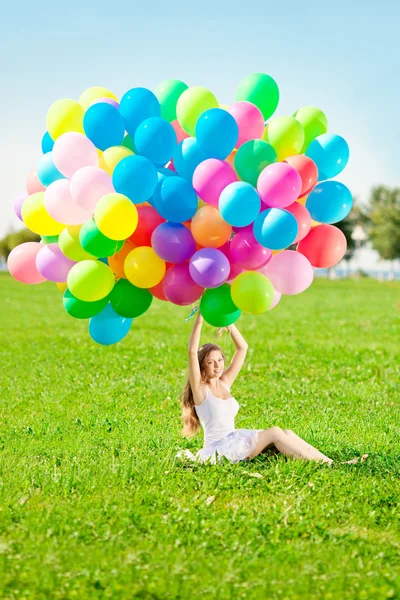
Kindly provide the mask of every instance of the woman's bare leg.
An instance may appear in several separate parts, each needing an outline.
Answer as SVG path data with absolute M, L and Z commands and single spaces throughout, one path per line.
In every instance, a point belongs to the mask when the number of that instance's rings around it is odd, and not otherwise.
M 308 460 L 312 460 L 321 461 L 325 463 L 332 464 L 333 460 L 323 454 L 299 438 L 301 443 L 298 442 L 296 438 L 287 434 L 281 429 L 278 427 L 272 427 L 267 430 L 259 431 L 258 440 L 254 451 L 248 458 L 253 458 L 269 447 L 274 446 L 283 454 L 294 458 L 298 458 Z
M 312 454 L 314 459 L 326 461 L 327 457 L 317 449 L 307 442 L 298 436 L 291 430 L 286 430 L 282 430 L 287 436 L 296 441 L 299 446 L 299 448 L 303 448 L 305 452 Z

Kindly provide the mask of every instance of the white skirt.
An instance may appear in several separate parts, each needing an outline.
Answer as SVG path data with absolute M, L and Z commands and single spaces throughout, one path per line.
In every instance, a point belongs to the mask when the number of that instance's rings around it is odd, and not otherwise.
M 232 463 L 236 463 L 246 459 L 251 455 L 255 448 L 258 440 L 258 433 L 263 430 L 257 430 L 237 429 L 218 441 L 212 442 L 208 444 L 198 451 L 195 455 L 188 450 L 182 450 L 177 455 L 178 458 L 186 458 L 190 460 L 202 463 L 208 462 L 214 464 L 221 461 L 224 457 Z

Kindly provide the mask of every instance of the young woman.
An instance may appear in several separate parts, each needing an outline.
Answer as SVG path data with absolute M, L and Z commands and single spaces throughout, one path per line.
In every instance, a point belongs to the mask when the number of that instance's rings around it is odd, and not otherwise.
M 236 347 L 234 355 L 228 367 L 225 366 L 225 358 L 222 350 L 218 345 L 209 343 L 199 347 L 199 343 L 203 319 L 199 311 L 189 341 L 189 377 L 181 398 L 183 429 L 183 435 L 191 436 L 198 432 L 201 426 L 204 431 L 204 447 L 194 456 L 188 451 L 182 453 L 187 457 L 200 462 L 208 461 L 215 463 L 224 456 L 232 463 L 253 458 L 267 449 L 273 448 L 290 457 L 317 461 L 332 464 L 333 460 L 322 453 L 289 430 L 283 430 L 278 427 L 257 430 L 235 429 L 235 418 L 239 409 L 239 404 L 231 394 L 230 389 L 241 369 L 247 353 L 248 345 L 234 324 L 226 328 L 229 332 Z M 348 463 L 355 464 L 359 459 L 354 459 Z M 361 460 L 365 459 L 367 455 L 364 455 Z

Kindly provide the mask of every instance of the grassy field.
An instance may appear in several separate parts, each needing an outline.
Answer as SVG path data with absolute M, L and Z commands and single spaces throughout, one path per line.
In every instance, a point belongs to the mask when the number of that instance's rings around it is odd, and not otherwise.
M 135 323 L 124 342 L 109 348 L 97 346 L 88 336 L 87 323 L 74 320 L 63 311 L 60 293 L 52 283 L 27 288 L 2 274 L 0 278 L 1 329 L 0 334 L 0 597 L 10 599 L 224 599 L 367 599 L 400 598 L 400 401 L 400 285 L 370 281 L 338 282 L 316 281 L 308 291 L 298 297 L 284 298 L 278 308 L 260 317 L 243 316 L 238 324 L 251 346 L 246 366 L 233 391 L 241 406 L 237 427 L 260 428 L 275 425 L 292 429 L 339 462 L 367 452 L 370 458 L 363 465 L 326 466 L 267 455 L 238 465 L 196 465 L 177 462 L 174 455 L 180 448 L 200 449 L 202 435 L 188 441 L 180 437 L 178 396 L 185 381 L 187 339 L 193 322 L 183 323 L 190 310 L 157 303 Z M 205 325 L 202 341 L 215 339 L 215 330 Z M 222 342 L 229 356 L 233 345 L 225 335 Z

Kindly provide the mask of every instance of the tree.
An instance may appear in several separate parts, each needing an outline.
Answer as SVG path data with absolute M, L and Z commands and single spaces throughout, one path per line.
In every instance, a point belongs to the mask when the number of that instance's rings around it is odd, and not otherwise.
M 7 260 L 9 254 L 13 248 L 25 242 L 34 241 L 40 241 L 40 236 L 30 231 L 30 230 L 26 228 L 15 232 L 11 232 L 4 237 L 0 242 L 0 258 Z
M 370 220 L 369 236 L 372 242 L 372 246 L 379 254 L 382 259 L 391 261 L 400 258 L 400 188 L 388 188 L 384 186 L 377 186 L 372 189 L 370 197 L 370 203 L 368 209 L 368 216 Z

